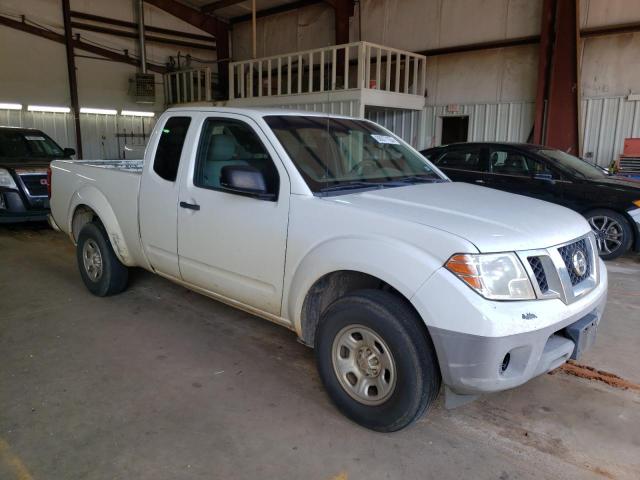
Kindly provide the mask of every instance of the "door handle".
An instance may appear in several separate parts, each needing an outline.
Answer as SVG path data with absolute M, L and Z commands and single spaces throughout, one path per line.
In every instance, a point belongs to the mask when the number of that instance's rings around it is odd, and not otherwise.
M 475 183 L 479 183 L 481 184 L 485 183 L 485 181 L 481 179 L 477 179 L 476 181 L 475 179 Z
M 193 210 L 196 211 L 200 210 L 200 206 L 196 204 L 187 203 L 187 202 L 182 201 L 179 203 L 180 207 Z

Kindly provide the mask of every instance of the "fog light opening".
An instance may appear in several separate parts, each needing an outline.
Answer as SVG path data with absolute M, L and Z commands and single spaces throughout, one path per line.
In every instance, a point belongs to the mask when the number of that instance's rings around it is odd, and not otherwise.
M 510 353 L 507 353 L 503 359 L 500 369 L 501 369 L 501 373 L 504 373 L 507 369 L 510 363 Z

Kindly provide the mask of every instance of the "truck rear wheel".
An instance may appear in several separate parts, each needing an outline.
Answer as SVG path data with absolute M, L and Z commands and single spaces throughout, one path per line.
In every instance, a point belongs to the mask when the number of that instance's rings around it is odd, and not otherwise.
M 84 283 L 91 293 L 98 296 L 110 296 L 121 292 L 127 287 L 128 273 L 128 268 L 121 263 L 115 254 L 102 225 L 91 222 L 83 226 L 78 236 L 76 253 L 79 270 Z
M 422 321 L 411 307 L 395 295 L 381 290 L 362 290 L 341 298 L 331 304 L 323 314 L 315 335 L 315 351 L 317 366 L 322 380 L 331 398 L 341 412 L 360 425 L 377 431 L 388 432 L 400 430 L 418 419 L 435 400 L 440 390 L 441 377 L 434 348 L 426 330 L 421 325 Z

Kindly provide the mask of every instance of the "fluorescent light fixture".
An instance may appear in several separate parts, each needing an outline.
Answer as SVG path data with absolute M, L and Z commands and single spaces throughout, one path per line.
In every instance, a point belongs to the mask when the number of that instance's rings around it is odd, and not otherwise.
M 149 117 L 154 117 L 154 112 L 142 111 L 136 111 L 122 110 L 119 115 L 128 116 Z
M 22 109 L 22 105 L 21 104 L 9 103 L 0 103 L 0 109 L 13 110 L 20 110 Z
M 28 111 L 37 112 L 41 112 L 62 113 L 67 113 L 71 112 L 69 107 L 46 106 L 28 105 Z
M 80 113 L 93 114 L 113 115 L 117 115 L 117 110 L 113 109 L 107 109 L 95 108 L 83 107 L 80 109 Z

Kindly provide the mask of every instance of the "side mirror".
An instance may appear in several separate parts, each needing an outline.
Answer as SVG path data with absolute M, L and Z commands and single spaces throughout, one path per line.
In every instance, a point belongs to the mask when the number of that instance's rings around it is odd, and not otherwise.
M 276 195 L 268 192 L 266 181 L 263 174 L 257 169 L 251 166 L 239 165 L 226 166 L 221 169 L 220 184 L 223 188 L 237 194 L 254 197 L 259 199 L 275 201 Z
M 63 152 L 64 157 L 70 157 L 76 154 L 76 153 L 75 149 L 71 148 L 65 148 L 64 147 Z

